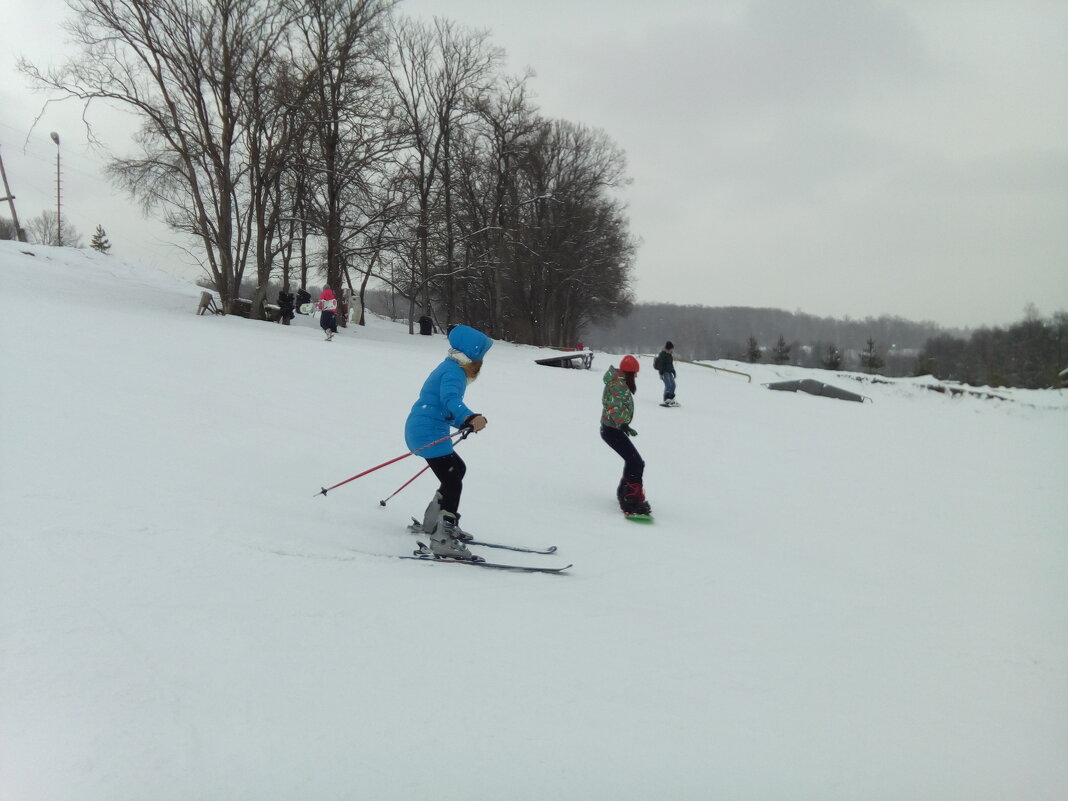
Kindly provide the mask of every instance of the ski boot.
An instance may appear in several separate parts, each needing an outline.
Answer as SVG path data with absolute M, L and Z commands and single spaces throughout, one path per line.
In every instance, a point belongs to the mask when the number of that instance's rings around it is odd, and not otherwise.
M 432 499 L 428 504 L 424 513 L 422 524 L 422 531 L 428 534 L 432 534 L 436 528 L 438 520 L 441 514 L 440 503 L 442 496 L 441 491 L 436 491 Z
M 432 534 L 436 529 L 441 512 L 440 503 L 442 496 L 441 491 L 436 491 L 434 496 L 426 508 L 421 526 L 418 521 L 413 518 L 413 524 L 408 529 L 414 533 L 421 533 Z M 462 530 L 458 523 L 460 515 L 455 515 L 454 536 L 462 542 L 469 542 L 474 539 L 473 535 Z
M 475 556 L 456 535 L 456 516 L 449 512 L 442 511 L 436 524 L 434 531 L 430 535 L 429 549 L 435 556 L 472 561 L 484 561 L 479 557 Z

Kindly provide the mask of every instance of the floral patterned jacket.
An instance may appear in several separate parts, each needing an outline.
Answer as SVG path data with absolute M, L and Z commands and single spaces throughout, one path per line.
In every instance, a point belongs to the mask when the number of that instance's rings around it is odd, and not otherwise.
M 604 376 L 605 388 L 602 397 L 602 408 L 601 425 L 616 428 L 621 428 L 632 421 L 634 409 L 632 394 L 627 386 L 623 372 L 614 366 L 610 366 Z

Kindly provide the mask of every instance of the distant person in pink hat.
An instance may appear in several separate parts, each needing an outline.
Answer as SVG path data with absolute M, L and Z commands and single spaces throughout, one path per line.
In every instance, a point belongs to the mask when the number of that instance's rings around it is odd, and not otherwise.
M 326 340 L 330 341 L 337 332 L 337 301 L 331 287 L 327 287 L 322 290 L 317 306 L 321 313 L 320 320 L 320 325 L 326 335 Z

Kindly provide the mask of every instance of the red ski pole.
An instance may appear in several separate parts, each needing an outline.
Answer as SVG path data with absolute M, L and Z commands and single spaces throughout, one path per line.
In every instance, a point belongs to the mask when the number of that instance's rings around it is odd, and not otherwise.
M 328 488 L 323 488 L 316 495 L 325 495 L 331 490 L 337 488 L 357 479 L 410 456 L 434 445 L 459 436 L 463 439 L 470 433 L 470 429 L 465 428 L 422 446 L 416 449 L 389 460 L 342 481 Z
M 385 507 L 387 504 L 388 500 L 392 499 L 395 495 L 399 493 L 414 481 L 428 469 L 431 465 L 427 464 L 419 471 L 390 495 L 386 499 L 380 500 L 380 506 Z

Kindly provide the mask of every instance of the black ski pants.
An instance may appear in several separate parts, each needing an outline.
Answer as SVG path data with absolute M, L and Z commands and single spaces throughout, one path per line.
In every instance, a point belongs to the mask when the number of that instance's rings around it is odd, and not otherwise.
M 457 453 L 453 452 L 442 456 L 429 458 L 426 461 L 439 480 L 440 484 L 439 490 L 442 496 L 440 506 L 442 510 L 457 515 L 462 489 L 462 484 L 466 469 L 465 463 Z
M 632 483 L 642 484 L 645 463 L 630 438 L 620 429 L 603 425 L 599 428 L 601 437 L 624 461 L 623 478 Z

